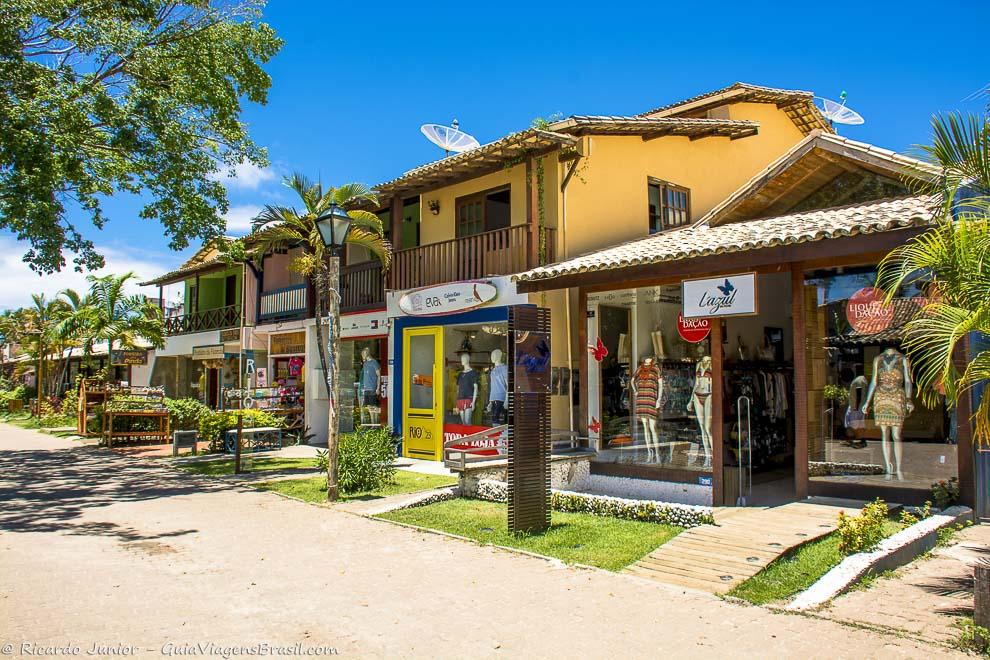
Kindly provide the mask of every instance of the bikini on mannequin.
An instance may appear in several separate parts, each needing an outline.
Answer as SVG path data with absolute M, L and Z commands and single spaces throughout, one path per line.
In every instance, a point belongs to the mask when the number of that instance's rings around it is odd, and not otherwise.
M 874 359 L 872 378 L 861 410 L 866 415 L 872 402 L 874 413 L 874 421 L 881 430 L 882 451 L 886 469 L 885 479 L 891 480 L 896 473 L 897 480 L 903 480 L 902 465 L 902 432 L 904 420 L 915 409 L 912 402 L 913 386 L 910 364 L 907 358 L 893 347 L 889 347 Z M 893 464 L 891 460 L 891 445 L 893 445 Z
M 457 401 L 453 412 L 460 416 L 461 422 L 466 425 L 470 425 L 478 394 L 479 384 L 479 376 L 470 364 L 470 355 L 462 352 L 460 359 L 462 371 L 457 378 Z
M 645 440 L 648 451 L 648 462 L 660 462 L 660 445 L 658 429 L 658 421 L 663 391 L 663 382 L 662 373 L 654 358 L 648 357 L 642 363 L 635 373 L 631 384 L 635 401 L 635 412 L 642 426 Z
M 704 453 L 704 467 L 711 467 L 712 447 L 711 425 L 712 421 L 712 402 L 711 398 L 712 386 L 712 357 L 703 355 L 696 364 L 694 381 L 691 398 L 687 406 L 687 410 L 694 413 L 698 422 L 701 433 Z

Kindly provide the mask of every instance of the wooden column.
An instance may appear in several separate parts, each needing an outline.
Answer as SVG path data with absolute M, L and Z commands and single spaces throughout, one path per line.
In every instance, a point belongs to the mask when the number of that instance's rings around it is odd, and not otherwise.
M 403 201 L 398 195 L 392 197 L 390 207 L 390 218 L 391 228 L 390 230 L 393 253 L 398 250 L 402 249 L 403 240 Z M 389 274 L 385 277 L 389 279 L 385 284 L 385 288 L 392 288 L 393 269 L 390 269 Z
M 587 425 L 588 421 L 588 393 L 589 373 L 592 367 L 593 361 L 589 353 L 585 348 L 588 344 L 587 325 L 587 291 L 581 287 L 578 291 L 578 307 L 576 314 L 572 316 L 572 322 L 576 319 L 578 326 L 578 344 L 579 350 L 578 355 L 584 355 L 583 359 L 578 357 L 579 395 L 578 409 L 575 429 L 586 436 L 588 435 Z M 590 439 L 588 442 L 589 448 L 597 450 L 598 446 L 592 446 Z
M 976 507 L 975 459 L 974 455 L 972 411 L 973 393 L 965 390 L 957 399 L 955 412 L 957 421 L 956 429 L 957 470 L 960 492 L 959 503 L 972 508 Z M 953 356 L 953 361 L 957 370 L 961 373 L 968 363 L 970 354 L 970 342 L 968 337 L 957 346 Z M 990 389 L 983 395 L 990 396 Z
M 794 264 L 791 271 L 791 287 L 792 337 L 794 361 L 794 372 L 793 376 L 794 398 L 795 449 L 794 458 L 795 496 L 800 500 L 808 497 L 808 399 L 806 345 L 806 317 L 804 299 L 804 285 L 803 270 L 800 264 Z
M 538 198 L 539 193 L 536 179 L 535 158 L 527 158 L 525 166 L 526 192 L 527 252 L 528 268 L 533 268 L 539 265 L 539 261 Z
M 712 445 L 712 470 L 713 506 L 723 506 L 724 453 L 723 422 L 723 390 L 724 386 L 723 371 L 723 364 L 724 354 L 722 342 L 722 320 L 718 318 L 711 318 L 712 327 L 710 335 L 712 366 L 712 391 L 711 395 L 712 415 L 711 423 Z

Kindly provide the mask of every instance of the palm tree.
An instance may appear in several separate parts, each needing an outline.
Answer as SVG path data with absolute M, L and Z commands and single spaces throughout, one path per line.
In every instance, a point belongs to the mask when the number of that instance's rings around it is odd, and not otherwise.
M 353 207 L 364 204 L 378 205 L 377 196 L 365 186 L 353 183 L 324 189 L 321 183 L 314 183 L 297 173 L 282 182 L 297 194 L 303 203 L 303 211 L 281 206 L 267 206 L 255 220 L 249 239 L 257 261 L 261 262 L 266 254 L 276 249 L 301 246 L 305 252 L 288 266 L 311 280 L 316 295 L 316 327 L 319 357 L 325 374 L 330 406 L 328 437 L 329 466 L 327 476 L 327 496 L 329 501 L 336 501 L 339 496 L 337 467 L 339 424 L 337 403 L 339 398 L 338 369 L 339 327 L 339 262 L 337 256 L 330 254 L 324 245 L 315 220 L 333 205 L 346 209 L 352 220 L 352 228 L 346 239 L 347 243 L 364 247 L 379 259 L 387 271 L 391 261 L 391 247 L 385 238 L 381 220 L 371 212 Z M 325 317 L 330 319 L 330 346 L 326 348 L 322 335 L 322 321 Z
M 87 305 L 81 310 L 79 322 L 80 331 L 85 338 L 84 345 L 91 346 L 99 341 L 107 341 L 108 352 L 116 348 L 134 348 L 138 346 L 137 339 L 142 338 L 156 348 L 164 347 L 164 330 L 160 308 L 142 295 L 127 295 L 124 290 L 128 281 L 137 277 L 132 271 L 119 276 L 112 274 L 100 277 L 91 275 L 87 277 L 90 287 Z
M 64 309 L 64 303 L 60 300 L 49 300 L 42 294 L 31 294 L 32 304 L 28 307 L 23 309 L 21 319 L 22 325 L 20 331 L 23 343 L 31 347 L 26 351 L 37 362 L 36 373 L 36 381 L 37 397 L 39 402 L 43 400 L 47 375 L 46 366 L 49 354 L 54 346 L 53 329 Z
M 91 310 L 89 296 L 80 294 L 73 289 L 64 289 L 58 293 L 58 299 L 62 301 L 63 305 L 59 313 L 57 322 L 52 329 L 51 335 L 57 347 L 57 352 L 61 357 L 67 349 L 68 353 L 61 359 L 61 366 L 55 383 L 61 383 L 67 373 L 73 350 L 82 343 L 84 361 L 88 360 L 92 350 L 92 341 L 83 331 L 86 326 L 87 320 Z
M 978 383 L 990 378 L 990 350 L 978 351 L 960 373 L 953 358 L 973 333 L 990 333 L 990 140 L 990 124 L 987 117 L 952 115 L 933 117 L 933 144 L 922 148 L 923 155 L 942 172 L 936 179 L 917 185 L 918 191 L 934 195 L 934 227 L 891 252 L 879 265 L 878 284 L 891 299 L 906 284 L 922 285 L 931 293 L 921 312 L 905 327 L 905 346 L 913 360 L 921 397 L 932 405 L 943 390 L 947 401 L 954 403 Z M 975 437 L 982 444 L 990 443 L 990 398 L 990 393 L 984 395 L 973 417 Z

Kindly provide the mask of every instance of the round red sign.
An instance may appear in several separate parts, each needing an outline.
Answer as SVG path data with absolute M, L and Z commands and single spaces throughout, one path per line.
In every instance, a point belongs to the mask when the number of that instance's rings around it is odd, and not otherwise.
M 686 319 L 679 313 L 677 327 L 680 337 L 686 341 L 692 343 L 698 343 L 707 338 L 711 330 L 711 320 L 707 318 L 692 318 Z
M 894 313 L 894 305 L 884 304 L 885 293 L 873 287 L 866 287 L 855 292 L 847 302 L 846 311 L 847 319 L 854 330 L 858 333 L 866 335 L 879 333 L 889 327 L 893 319 Z

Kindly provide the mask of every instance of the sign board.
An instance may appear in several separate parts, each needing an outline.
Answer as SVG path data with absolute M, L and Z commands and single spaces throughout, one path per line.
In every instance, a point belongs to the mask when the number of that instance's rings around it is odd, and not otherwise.
M 340 335 L 342 339 L 347 339 L 359 337 L 388 336 L 388 318 L 385 310 L 368 312 L 342 315 L 340 319 Z
M 465 443 L 450 446 L 449 449 L 462 450 L 472 450 L 471 454 L 475 456 L 495 456 L 499 454 L 498 441 L 503 432 L 497 432 L 490 435 Z M 444 443 L 488 430 L 492 427 L 483 426 L 456 424 L 443 424 L 443 435 Z
M 305 331 L 298 331 L 289 333 L 275 335 L 271 335 L 269 353 L 272 355 L 280 355 L 301 354 L 305 354 Z
M 692 343 L 698 343 L 705 340 L 709 335 L 711 331 L 711 322 L 708 318 L 686 319 L 680 314 L 678 314 L 677 327 L 678 333 L 683 340 Z
M 223 329 L 219 331 L 219 340 L 223 343 L 231 343 L 240 341 L 240 328 Z
M 685 319 L 709 317 L 744 316 L 758 314 L 757 279 L 756 273 L 745 273 L 741 274 L 682 281 L 682 314 Z
M 221 360 L 225 358 L 224 345 L 222 344 L 216 344 L 214 345 L 197 346 L 192 348 L 191 360 Z
M 256 386 L 259 388 L 263 388 L 268 386 L 268 376 L 266 367 L 257 367 L 255 371 L 256 381 Z
M 551 384 L 550 371 L 550 337 L 548 332 L 515 330 L 514 335 L 514 353 L 515 357 L 514 370 L 514 392 L 519 393 L 549 393 Z
M 888 328 L 893 320 L 895 310 L 893 304 L 885 304 L 885 293 L 873 287 L 866 287 L 858 290 L 848 299 L 846 306 L 846 315 L 850 325 L 857 333 L 865 335 L 876 334 Z
M 399 309 L 407 315 L 414 316 L 434 316 L 452 314 L 468 311 L 482 306 L 494 300 L 498 294 L 498 290 L 490 281 L 463 281 L 411 290 L 402 294 L 398 301 Z
M 140 366 L 147 365 L 148 361 L 148 351 L 144 349 L 115 349 L 110 352 L 111 365 L 116 366 Z

